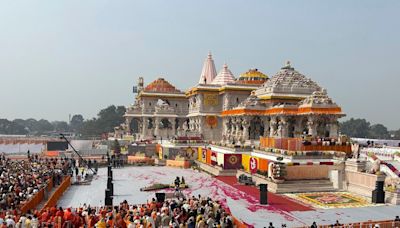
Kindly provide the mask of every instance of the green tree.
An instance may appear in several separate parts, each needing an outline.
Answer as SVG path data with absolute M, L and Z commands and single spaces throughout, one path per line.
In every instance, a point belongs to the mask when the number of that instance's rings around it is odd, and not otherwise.
M 340 124 L 340 129 L 341 133 L 351 137 L 364 138 L 368 138 L 369 136 L 370 127 L 370 123 L 364 119 L 356 119 L 352 118 L 349 120 L 345 121 Z
M 28 133 L 28 131 L 21 125 L 16 122 L 7 120 L 8 119 L 0 119 L 0 134 L 7 134 L 20 135 L 24 135 Z
M 125 121 L 124 117 L 122 116 L 124 115 L 126 110 L 124 106 L 119 106 L 117 107 L 113 105 L 101 110 L 98 114 L 97 117 L 90 120 L 84 121 L 84 123 L 80 132 L 83 136 L 99 136 L 103 133 L 106 133 L 114 131 L 114 127 L 118 126 Z
M 84 121 L 84 119 L 82 115 L 80 114 L 75 114 L 71 119 L 70 123 L 70 127 L 72 131 L 77 132 L 79 132 L 81 129 L 83 125 Z
M 369 136 L 370 138 L 379 139 L 390 139 L 390 135 L 388 130 L 384 125 L 380 124 L 375 124 L 370 127 Z
M 52 124 L 54 131 L 59 132 L 64 132 L 69 131 L 69 127 L 67 122 L 63 121 L 54 121 L 50 124 Z
M 400 129 L 398 130 L 393 132 L 394 138 L 396 139 L 400 139 Z
M 54 130 L 54 128 L 52 124 L 48 121 L 44 119 L 39 119 L 41 120 L 37 121 L 37 126 L 36 126 L 38 134 L 45 134 Z

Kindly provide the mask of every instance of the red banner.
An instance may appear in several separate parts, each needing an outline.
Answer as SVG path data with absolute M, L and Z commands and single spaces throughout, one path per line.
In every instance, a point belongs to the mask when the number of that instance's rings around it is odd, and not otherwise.
M 258 162 L 256 158 L 252 157 L 251 157 L 249 161 L 249 168 L 251 172 L 252 173 L 256 173 L 258 169 Z
M 225 154 L 224 157 L 224 169 L 239 169 L 241 166 L 242 161 L 241 157 L 242 158 L 240 154 Z
M 217 165 L 217 153 L 213 151 L 211 153 L 211 165 Z

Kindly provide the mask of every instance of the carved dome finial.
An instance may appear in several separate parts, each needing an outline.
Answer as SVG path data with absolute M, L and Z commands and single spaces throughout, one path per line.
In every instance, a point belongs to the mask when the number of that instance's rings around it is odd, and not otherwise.
M 285 63 L 285 66 L 280 69 L 294 70 L 294 69 L 291 65 L 291 63 L 288 59 Z

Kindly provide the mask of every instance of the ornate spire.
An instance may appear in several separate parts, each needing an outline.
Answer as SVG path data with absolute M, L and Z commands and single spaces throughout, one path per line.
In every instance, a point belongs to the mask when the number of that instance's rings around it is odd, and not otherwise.
M 228 68 L 228 65 L 224 63 L 223 68 L 218 74 L 212 82 L 212 84 L 223 85 L 225 85 L 229 83 L 234 83 L 235 81 L 234 75 L 232 73 Z
M 203 67 L 200 78 L 199 83 L 200 84 L 208 84 L 212 82 L 216 76 L 217 75 L 215 66 L 214 61 L 213 62 L 211 51 L 210 53 L 209 51 L 208 56 L 204 62 Z

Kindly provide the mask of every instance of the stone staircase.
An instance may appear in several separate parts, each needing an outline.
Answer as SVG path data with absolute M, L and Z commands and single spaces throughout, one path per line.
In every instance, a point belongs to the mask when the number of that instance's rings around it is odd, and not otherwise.
M 333 192 L 338 190 L 333 187 L 333 183 L 329 180 L 302 180 L 300 181 L 285 181 L 284 183 L 278 184 L 276 191 L 276 193 L 292 193 L 311 192 Z

